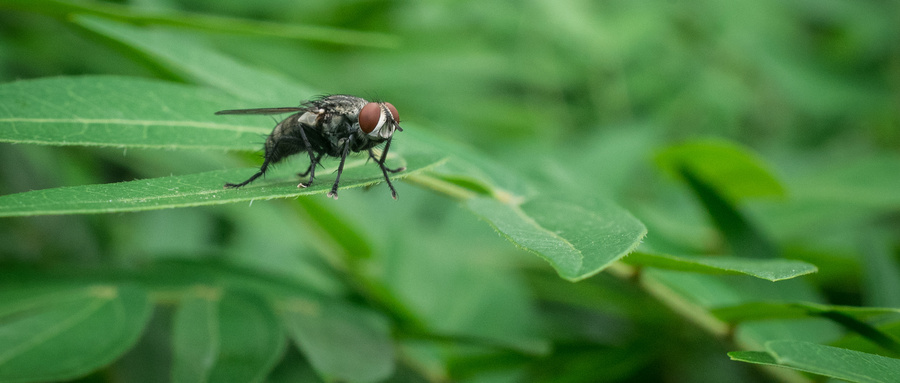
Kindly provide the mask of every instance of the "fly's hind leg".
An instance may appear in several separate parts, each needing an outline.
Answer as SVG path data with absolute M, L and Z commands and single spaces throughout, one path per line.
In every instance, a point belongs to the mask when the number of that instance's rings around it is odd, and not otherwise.
M 319 153 L 315 158 L 310 164 L 306 171 L 299 173 L 298 174 L 299 177 L 305 177 L 311 172 L 313 167 L 317 166 L 319 164 L 320 160 L 324 155 L 324 151 L 323 153 Z
M 237 184 L 233 183 L 227 183 L 223 186 L 226 188 L 239 188 L 244 186 L 252 182 L 261 176 L 265 173 L 268 167 L 270 160 L 269 158 L 266 158 L 263 163 L 259 171 L 245 181 Z

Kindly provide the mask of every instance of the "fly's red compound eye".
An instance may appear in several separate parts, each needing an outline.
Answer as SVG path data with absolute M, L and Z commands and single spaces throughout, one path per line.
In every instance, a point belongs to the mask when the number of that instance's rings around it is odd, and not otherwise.
M 400 122 L 398 110 L 391 104 L 389 103 L 384 103 L 384 104 L 388 109 L 392 115 L 393 118 L 395 122 L 399 123 Z
M 359 114 L 359 121 L 360 129 L 367 134 L 372 132 L 378 126 L 381 119 L 381 109 L 377 103 L 370 102 L 362 108 Z

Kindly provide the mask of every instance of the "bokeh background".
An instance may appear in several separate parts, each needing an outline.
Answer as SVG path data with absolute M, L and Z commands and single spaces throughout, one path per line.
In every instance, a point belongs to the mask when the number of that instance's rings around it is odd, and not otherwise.
M 756 153 L 787 188 L 788 207 L 767 199 L 743 207 L 789 256 L 817 263 L 821 272 L 812 278 L 834 304 L 890 304 L 895 297 L 873 302 L 865 277 L 862 243 L 874 243 L 897 259 L 900 202 L 889 192 L 900 180 L 900 1 L 737 0 L 733 1 L 444 1 L 133 0 L 89 3 L 127 14 L 213 15 L 321 28 L 322 35 L 341 35 L 342 42 L 225 32 L 132 21 L 148 28 L 172 28 L 247 65 L 286 75 L 320 93 L 346 93 L 387 100 L 397 106 L 404 121 L 477 151 L 532 184 L 574 200 L 613 199 L 648 225 L 647 245 L 677 253 L 721 253 L 722 243 L 687 188 L 655 167 L 653 156 L 667 146 L 697 139 L 728 140 Z M 345 276 L 329 259 L 333 245 L 322 240 L 307 215 L 323 209 L 354 225 L 371 257 L 366 271 L 440 332 L 485 336 L 516 351 L 496 353 L 465 349 L 438 355 L 433 369 L 402 363 L 395 379 L 413 381 L 766 381 L 769 377 L 723 356 L 735 346 L 721 343 L 657 304 L 634 286 L 604 274 L 575 285 L 561 280 L 538 258 L 519 250 L 446 198 L 401 182 L 399 203 L 390 201 L 383 186 L 342 192 L 340 202 L 314 201 L 298 209 L 295 200 L 126 214 L 3 219 L 0 225 L 0 263 L 19 266 L 138 268 L 161 259 L 215 260 L 295 279 L 333 295 L 353 295 Z M 67 2 L 0 0 L 0 80 L 5 82 L 51 76 L 111 74 L 191 82 L 143 56 L 67 21 Z M 70 185 L 114 182 L 258 164 L 258 154 L 137 150 L 0 144 L 0 195 Z M 157 350 L 167 328 L 164 307 L 140 346 L 112 368 L 112 375 L 141 381 L 140 364 L 166 363 Z M 311 375 L 284 361 L 271 379 Z M 412 342 L 404 346 L 421 361 L 431 348 Z M 310 95 L 284 95 L 285 107 Z M 284 359 L 303 361 L 293 350 Z

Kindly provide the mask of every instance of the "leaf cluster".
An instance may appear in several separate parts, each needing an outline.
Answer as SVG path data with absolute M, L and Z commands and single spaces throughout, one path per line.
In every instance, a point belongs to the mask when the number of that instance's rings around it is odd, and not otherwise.
M 448 382 L 809 381 L 827 377 L 856 382 L 892 382 L 900 375 L 900 224 L 897 46 L 889 5 L 758 2 L 736 5 L 612 2 L 364 2 L 291 5 L 279 2 L 0 0 L 0 282 L 0 381 Z M 394 175 L 401 201 L 391 201 L 378 169 L 363 156 L 349 158 L 341 178 L 340 201 L 325 199 L 338 163 L 327 160 L 311 188 L 296 187 L 304 158 L 287 161 L 244 189 L 222 188 L 255 172 L 262 143 L 276 120 L 258 116 L 215 116 L 217 110 L 293 105 L 325 93 L 348 93 L 393 102 L 404 116 L 387 164 L 408 169 Z

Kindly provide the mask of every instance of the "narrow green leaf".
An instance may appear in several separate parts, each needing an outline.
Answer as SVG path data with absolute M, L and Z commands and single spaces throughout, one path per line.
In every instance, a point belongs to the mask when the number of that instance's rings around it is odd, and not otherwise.
M 32 191 L 10 195 L 0 196 L 0 216 L 28 216 L 39 215 L 101 213 L 150 210 L 264 200 L 325 193 L 330 189 L 334 179 L 327 168 L 320 172 L 314 184 L 306 188 L 298 188 L 299 179 L 295 176 L 296 168 L 283 166 L 269 173 L 266 178 L 240 189 L 223 189 L 224 182 L 242 181 L 254 173 L 257 169 L 231 169 L 194 174 L 108 184 L 75 186 Z M 341 180 L 341 189 L 372 185 L 383 181 L 383 176 L 374 164 L 366 164 L 364 158 L 348 159 Z M 425 152 L 411 152 L 408 156 L 390 161 L 397 165 L 406 165 L 406 171 L 392 175 L 391 179 L 399 179 L 442 162 L 441 158 Z M 384 190 L 384 198 L 390 200 L 390 193 Z
M 232 109 L 256 107 L 297 106 L 301 100 L 308 99 L 317 95 L 310 87 L 279 74 L 264 72 L 236 61 L 231 57 L 218 52 L 196 41 L 196 36 L 187 33 L 166 29 L 139 27 L 95 17 L 80 16 L 73 19 L 77 24 L 91 31 L 120 42 L 128 48 L 137 50 L 168 70 L 199 83 L 215 87 L 229 93 L 237 99 L 252 101 L 256 104 L 249 104 L 218 106 L 222 109 Z
M 787 303 L 783 302 L 753 302 L 735 306 L 725 307 L 712 310 L 712 314 L 724 321 L 732 322 L 756 320 L 787 319 L 810 317 L 820 317 L 828 319 L 842 326 L 848 330 L 855 332 L 884 348 L 896 352 L 900 352 L 900 340 L 893 336 L 867 323 L 865 319 L 875 316 L 890 314 L 900 314 L 900 308 L 884 308 L 862 307 L 839 306 L 802 302 Z
M 893 351 L 895 353 L 900 353 L 900 340 L 892 335 L 887 333 L 864 321 L 858 319 L 853 316 L 841 312 L 828 310 L 819 313 L 819 316 L 829 319 L 843 326 L 847 329 L 856 333 L 868 339 L 887 350 Z
M 732 202 L 723 197 L 722 193 L 693 173 L 692 169 L 685 167 L 681 169 L 681 175 L 688 183 L 697 197 L 706 209 L 710 217 L 727 241 L 732 253 L 740 257 L 766 259 L 777 258 L 778 250 L 772 242 L 762 234 L 760 230 L 741 213 Z
M 166 11 L 148 11 L 138 7 L 95 1 L 37 0 L 4 0 L 5 6 L 11 6 L 18 9 L 47 14 L 61 18 L 67 18 L 75 14 L 91 14 L 136 23 L 175 26 L 222 33 L 233 33 L 269 37 L 307 40 L 346 45 L 388 48 L 398 46 L 398 39 L 393 36 L 375 32 L 356 31 L 323 26 L 277 23 L 193 13 Z
M 316 223 L 314 227 L 316 237 L 338 251 L 342 257 L 361 258 L 369 258 L 372 254 L 372 248 L 361 232 L 349 222 L 335 212 L 328 208 L 328 201 L 309 199 L 299 199 L 297 204 L 298 210 L 309 221 Z
M 282 315 L 284 324 L 299 348 L 306 356 L 315 370 L 327 381 L 372 382 L 380 381 L 388 377 L 394 370 L 394 349 L 387 320 L 378 313 L 334 301 L 318 301 L 294 299 L 283 303 Z
M 624 262 L 629 264 L 673 270 L 686 271 L 713 274 L 744 274 L 772 281 L 778 281 L 792 278 L 816 272 L 817 268 L 813 265 L 802 261 L 781 259 L 756 259 L 720 256 L 676 256 L 665 254 L 654 254 L 643 252 L 636 252 L 625 258 Z
M 897 382 L 900 371 L 900 359 L 889 358 L 883 356 L 807 342 L 797 341 L 771 341 L 766 343 L 765 348 L 774 359 L 778 365 L 794 369 L 852 382 L 869 383 L 892 383 Z
M 138 339 L 150 315 L 151 307 L 144 292 L 136 287 L 107 285 L 38 287 L 5 289 L 0 295 L 0 382 L 30 382 L 68 380 L 83 376 L 113 361 L 133 346 Z
M 670 147 L 657 154 L 656 161 L 661 168 L 675 175 L 681 172 L 681 168 L 686 168 L 704 182 L 719 191 L 732 202 L 738 202 L 746 198 L 767 197 L 779 197 L 785 194 L 784 188 L 760 158 L 750 151 L 728 141 L 707 140 L 691 142 Z
M 246 125 L 235 123 L 236 119 L 213 115 L 216 111 L 231 108 L 236 100 L 224 94 L 197 87 L 144 79 L 107 76 L 84 76 L 49 78 L 13 82 L 0 85 L 0 142 L 26 143 L 52 145 L 75 145 L 178 149 L 257 150 L 272 127 L 265 124 Z
M 715 308 L 710 312 L 723 321 L 732 322 L 752 321 L 778 319 L 793 319 L 820 315 L 824 312 L 838 312 L 862 320 L 873 317 L 888 314 L 900 314 L 900 308 L 883 308 L 828 305 L 808 302 L 752 302 L 733 306 Z
M 646 227 L 626 211 L 612 204 L 603 204 L 592 210 L 546 197 L 539 197 L 517 206 L 490 198 L 476 197 L 465 201 L 467 207 L 487 221 L 499 232 L 519 246 L 540 256 L 550 263 L 562 277 L 574 281 L 592 276 L 635 249 L 646 233 Z
M 197 287 L 193 294 L 183 300 L 175 316 L 173 334 L 173 359 L 172 382 L 217 382 L 222 381 L 255 382 L 262 381 L 275 364 L 284 346 L 285 340 L 276 318 L 269 308 L 256 297 L 232 292 L 223 293 L 220 289 Z
M 770 353 L 759 351 L 736 351 L 727 353 L 731 360 L 763 365 L 769 365 L 778 366 L 777 361 Z

